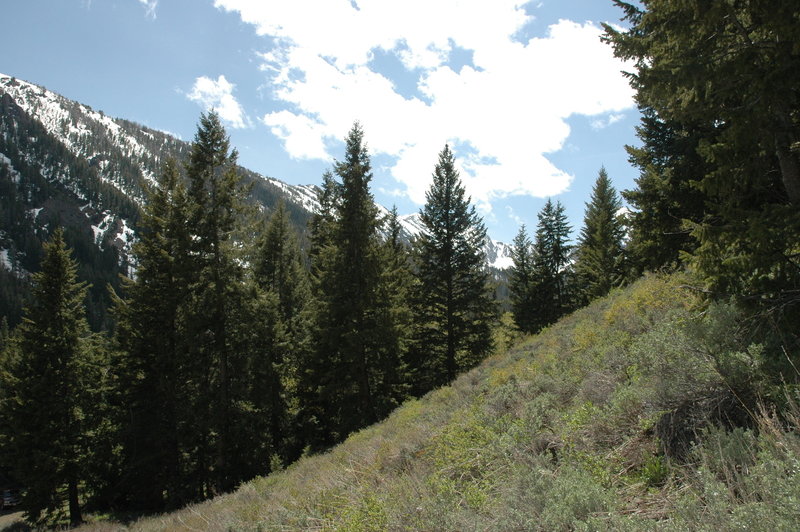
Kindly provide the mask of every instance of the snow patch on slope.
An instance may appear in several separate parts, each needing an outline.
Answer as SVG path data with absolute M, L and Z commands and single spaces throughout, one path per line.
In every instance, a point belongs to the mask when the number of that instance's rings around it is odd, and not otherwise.
M 0 87 L 29 115 L 36 118 L 52 136 L 58 139 L 73 154 L 88 160 L 102 154 L 85 147 L 91 144 L 83 141 L 98 134 L 105 134 L 122 152 L 127 157 L 142 157 L 149 154 L 148 150 L 137 141 L 135 137 L 125 132 L 115 120 L 82 104 L 78 104 L 40 86 L 0 74 Z M 100 178 L 127 193 L 121 184 L 116 181 L 115 176 L 105 172 L 105 168 L 101 168 Z M 150 183 L 156 183 L 156 177 L 145 168 L 140 168 L 143 177 Z
M 318 193 L 320 189 L 315 185 L 291 185 L 276 179 L 261 176 L 268 182 L 283 192 L 294 202 L 300 205 L 306 210 L 312 213 L 318 213 L 320 206 L 318 199 Z
M 114 216 L 108 210 L 103 213 L 104 216 L 101 222 L 96 225 L 92 224 L 91 227 L 94 233 L 94 241 L 99 247 L 103 243 L 106 232 L 110 229 L 112 224 L 114 220 Z
M 35 222 L 37 220 L 39 213 L 44 209 L 40 207 L 38 208 L 29 209 L 27 212 L 30 218 Z
M 0 249 L 0 266 L 1 266 L 10 271 L 13 271 L 13 265 L 10 259 L 9 254 L 9 250 L 5 249 Z
M 118 250 L 119 254 L 119 262 L 121 266 L 132 261 L 132 248 L 137 239 L 134 231 L 128 224 L 127 220 L 119 217 L 107 209 L 99 214 L 90 203 L 81 207 L 81 212 L 90 220 L 94 238 L 94 242 L 101 250 L 107 244 L 112 246 Z
M 20 179 L 20 175 L 18 171 L 14 167 L 11 160 L 4 154 L 0 151 L 0 163 L 8 167 L 11 175 L 12 182 L 19 185 Z

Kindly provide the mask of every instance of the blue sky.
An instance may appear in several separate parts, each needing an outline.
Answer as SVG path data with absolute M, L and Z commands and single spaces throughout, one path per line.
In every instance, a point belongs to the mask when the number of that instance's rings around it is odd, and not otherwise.
M 628 164 L 624 144 L 634 144 L 638 116 L 631 91 L 620 72 L 624 67 L 599 40 L 601 20 L 618 24 L 621 13 L 609 0 L 435 0 L 16 0 L 3 3 L 4 28 L 0 35 L 0 72 L 39 84 L 115 117 L 124 118 L 192 140 L 200 112 L 212 106 L 219 109 L 243 166 L 293 184 L 319 183 L 335 157 L 342 157 L 342 139 L 355 119 L 362 123 L 373 158 L 373 192 L 380 203 L 406 214 L 420 209 L 439 152 L 447 142 L 454 148 L 464 181 L 493 238 L 510 242 L 522 222 L 534 231 L 537 213 L 548 196 L 563 202 L 576 233 L 599 168 L 604 165 L 618 190 L 632 188 L 637 172 Z

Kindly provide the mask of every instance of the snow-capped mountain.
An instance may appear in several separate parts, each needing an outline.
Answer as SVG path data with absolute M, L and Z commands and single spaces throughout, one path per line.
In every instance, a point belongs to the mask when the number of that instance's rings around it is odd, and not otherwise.
M 146 188 L 153 184 L 166 159 L 185 160 L 189 152 L 188 144 L 168 134 L 124 120 L 110 117 L 83 104 L 71 100 L 37 85 L 0 74 L 0 178 L 4 177 L 15 186 L 16 201 L 24 203 L 36 216 L 28 220 L 35 230 L 41 230 L 51 223 L 65 224 L 82 233 L 102 251 L 114 248 L 123 271 L 130 262 L 130 252 Z M 280 200 L 284 200 L 294 221 L 302 226 L 316 205 L 316 186 L 290 186 L 242 168 L 246 181 L 253 183 L 252 201 L 269 210 Z M 4 251 L 4 263 L 16 265 L 25 252 L 7 235 L 0 234 L 0 250 Z
M 86 105 L 75 102 L 37 85 L 0 74 L 0 94 L 9 99 L 23 113 L 40 124 L 45 132 L 55 138 L 74 156 L 84 159 L 97 170 L 97 176 L 103 182 L 110 184 L 139 203 L 143 202 L 144 194 L 141 182 L 154 183 L 156 174 L 165 158 L 181 153 L 185 144 L 166 134 L 120 119 L 110 118 L 101 111 L 96 111 Z M 54 178 L 64 180 L 65 185 L 73 187 L 73 191 L 80 195 L 80 188 L 71 183 L 70 175 L 53 175 Z
M 129 273 L 132 263 L 131 250 L 147 187 L 153 184 L 166 159 L 186 160 L 190 145 L 166 133 L 125 120 L 111 117 L 84 104 L 70 100 L 39 85 L 0 74 L 0 212 L 10 213 L 0 227 L 0 272 L 7 272 L 21 280 L 37 268 L 41 245 L 51 227 L 59 225 L 69 230 L 71 247 L 79 249 L 79 259 L 88 271 L 103 272 L 96 281 L 101 287 L 120 273 Z M 293 185 L 240 168 L 245 180 L 253 185 L 251 200 L 263 210 L 269 211 L 281 200 L 285 202 L 291 217 L 298 227 L 305 227 L 308 218 L 319 209 L 317 185 Z M 489 265 L 502 270 L 510 266 L 510 251 L 507 245 L 487 239 L 486 250 Z M 399 216 L 405 238 L 409 240 L 422 231 L 418 212 Z M 389 212 L 380 206 L 383 215 Z
M 513 262 L 510 246 L 502 242 L 493 240 L 488 236 L 484 248 L 487 260 L 487 265 L 498 270 L 504 270 L 512 266 Z M 402 229 L 402 235 L 405 240 L 409 241 L 423 231 L 424 227 L 418 212 L 410 214 L 397 216 Z M 390 211 L 379 205 L 379 211 L 382 216 L 388 216 Z

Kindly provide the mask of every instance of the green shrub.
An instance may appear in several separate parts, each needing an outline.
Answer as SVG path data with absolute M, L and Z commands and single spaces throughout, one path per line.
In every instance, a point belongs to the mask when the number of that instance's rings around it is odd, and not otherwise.
M 589 474 L 575 467 L 563 467 L 555 471 L 551 470 L 542 462 L 534 462 L 515 470 L 514 481 L 506 488 L 500 501 L 505 514 L 502 518 L 498 517 L 494 528 L 498 530 L 546 530 L 550 531 L 579 529 L 590 518 L 610 511 L 612 507 L 612 495 Z
M 663 485 L 669 476 L 670 472 L 669 464 L 667 459 L 659 454 L 648 458 L 644 463 L 640 471 L 640 475 L 643 482 L 650 487 L 658 487 Z

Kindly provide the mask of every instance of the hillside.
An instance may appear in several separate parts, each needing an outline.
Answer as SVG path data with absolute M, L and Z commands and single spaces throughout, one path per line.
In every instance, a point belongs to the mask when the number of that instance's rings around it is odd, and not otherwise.
M 164 133 L 121 119 L 111 118 L 87 105 L 70 100 L 43 87 L 0 74 L 0 294 L 0 314 L 12 326 L 19 322 L 22 308 L 28 297 L 30 273 L 37 272 L 42 253 L 42 245 L 52 227 L 61 226 L 80 266 L 80 277 L 93 285 L 88 306 L 90 322 L 96 331 L 107 325 L 108 284 L 118 288 L 120 274 L 129 275 L 135 262 L 131 252 L 147 186 L 153 184 L 167 158 L 184 161 L 189 151 L 189 144 Z M 305 226 L 315 201 L 316 187 L 291 186 L 240 167 L 246 182 L 252 185 L 250 200 L 261 209 L 269 211 L 281 200 L 285 201 L 293 223 L 300 228 Z
M 236 492 L 164 516 L 145 518 L 126 525 L 101 520 L 80 530 L 569 530 L 662 530 L 793 529 L 800 518 L 800 440 L 796 432 L 799 418 L 791 416 L 785 427 L 765 412 L 754 409 L 742 390 L 754 389 L 765 348 L 748 344 L 736 312 L 725 304 L 706 307 L 684 285 L 689 281 L 681 276 L 649 276 L 569 316 L 535 337 L 527 338 L 444 387 L 398 408 L 387 420 L 359 432 L 326 454 L 303 458 L 282 472 L 247 483 Z
M 136 266 L 131 252 L 147 188 L 155 183 L 166 160 L 186 161 L 190 144 L 170 135 L 123 119 L 109 117 L 85 104 L 70 100 L 39 85 L 0 74 L 0 294 L 0 318 L 5 316 L 12 327 L 18 323 L 28 294 L 30 273 L 37 272 L 43 244 L 51 227 L 62 226 L 79 263 L 81 278 L 92 285 L 89 306 L 90 323 L 96 331 L 107 325 L 108 284 L 118 288 L 120 274 L 129 275 Z M 318 209 L 316 185 L 294 185 L 239 167 L 239 171 L 251 189 L 249 199 L 266 217 L 280 201 L 284 201 L 292 223 L 300 233 L 305 232 L 310 215 Z M 485 247 L 488 262 L 500 280 L 511 262 L 509 245 L 489 239 Z M 400 216 L 404 239 L 408 240 L 421 231 L 417 213 Z M 310 181 L 317 181 L 321 176 L 309 176 Z M 383 215 L 389 212 L 381 206 Z

